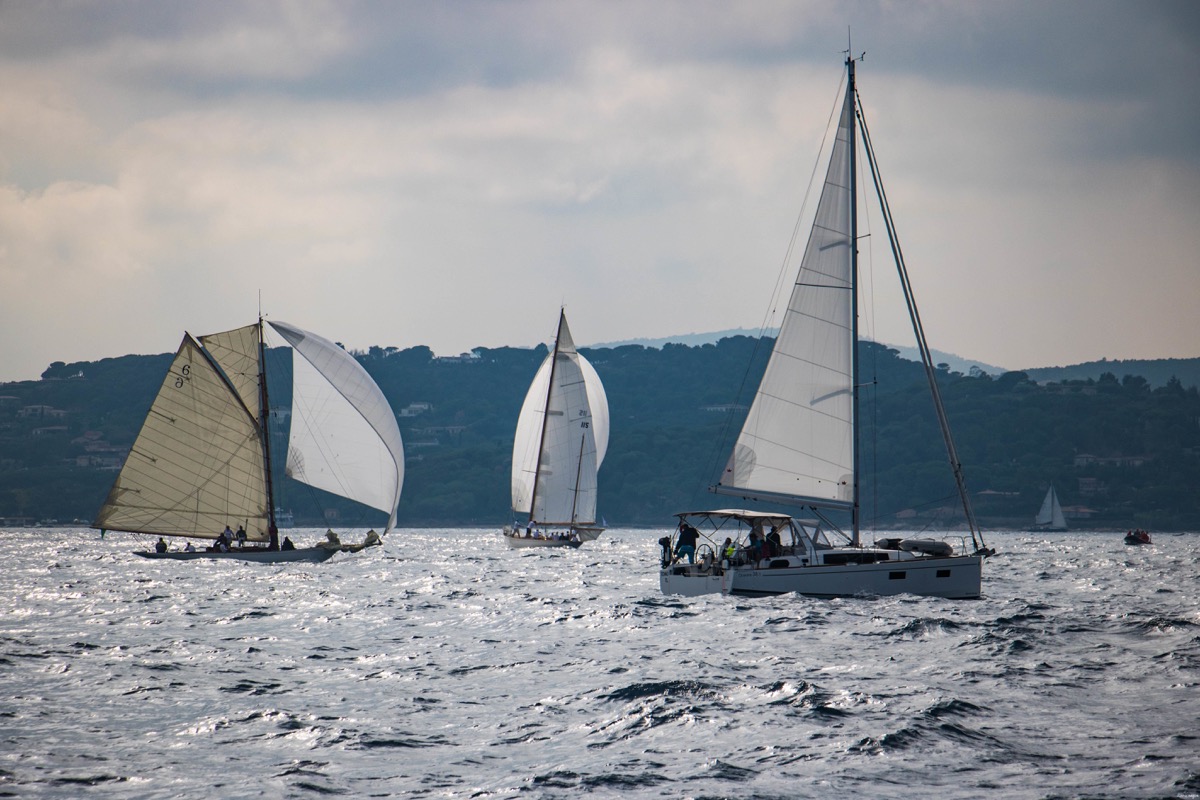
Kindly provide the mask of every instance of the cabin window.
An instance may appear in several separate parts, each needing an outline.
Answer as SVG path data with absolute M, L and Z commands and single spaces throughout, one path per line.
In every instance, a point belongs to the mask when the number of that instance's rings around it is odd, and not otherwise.
M 889 573 L 889 580 L 901 580 L 906 579 L 906 571 L 893 571 Z
M 947 569 L 940 569 L 936 571 L 936 578 L 949 578 L 951 574 L 951 570 Z
M 828 553 L 823 555 L 822 564 L 827 565 L 869 564 L 887 560 L 887 554 L 871 551 L 863 551 L 859 552 L 839 553 Z

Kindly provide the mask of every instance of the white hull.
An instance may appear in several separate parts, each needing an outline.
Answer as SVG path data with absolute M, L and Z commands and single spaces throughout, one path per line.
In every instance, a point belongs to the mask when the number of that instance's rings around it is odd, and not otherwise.
M 557 547 L 579 548 L 583 541 L 576 539 L 562 539 L 516 536 L 503 532 L 503 536 L 509 548 L 515 549 Z
M 542 531 L 540 537 L 526 536 L 523 529 L 519 527 L 515 529 L 511 526 L 505 526 L 501 532 L 509 547 L 515 549 L 539 547 L 567 547 L 578 548 L 583 543 L 596 540 L 605 529 L 601 527 L 575 527 L 556 529 L 552 528 L 547 531 Z M 567 538 L 553 538 L 557 535 L 565 536 Z
M 802 566 L 791 559 L 773 559 L 769 563 L 780 565 L 772 569 L 765 560 L 757 566 L 703 569 L 700 565 L 675 564 L 660 570 L 660 586 L 662 593 L 689 596 L 718 593 L 746 596 L 760 596 L 793 593 L 822 598 L 908 594 L 955 599 L 975 599 L 981 596 L 982 556 L 955 556 L 954 557 L 906 559 L 901 561 L 827 566 Z

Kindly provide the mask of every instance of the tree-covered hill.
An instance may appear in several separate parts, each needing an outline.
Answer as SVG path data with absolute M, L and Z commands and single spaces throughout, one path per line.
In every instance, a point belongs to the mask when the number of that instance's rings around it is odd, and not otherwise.
M 1185 359 L 1125 360 L 1101 360 L 1065 366 L 1034 368 L 1024 370 L 1030 378 L 1040 383 L 1051 382 L 1097 380 L 1107 372 L 1117 376 L 1134 375 L 1144 378 L 1154 388 L 1165 386 L 1173 377 L 1186 388 L 1200 386 L 1200 358 Z
M 1200 395 L 1170 375 L 1157 385 L 1142 374 L 1107 372 L 1088 378 L 1039 385 L 1026 373 L 963 375 L 943 368 L 937 375 L 977 513 L 989 528 L 1029 525 L 1048 486 L 1055 485 L 1073 526 L 1197 529 L 1200 519 Z M 600 512 L 611 525 L 665 525 L 678 510 L 743 504 L 705 491 L 720 473 L 766 361 L 770 344 L 735 335 L 713 344 L 583 349 L 605 384 L 612 422 L 609 449 L 600 473 Z M 547 349 L 481 348 L 468 358 L 436 358 L 428 348 L 374 348 L 356 355 L 391 401 L 405 438 L 407 462 L 399 525 L 499 525 L 509 519 L 510 454 L 516 418 L 527 388 Z M 0 518 L 90 520 L 105 495 L 167 369 L 170 356 L 157 354 L 51 366 L 41 380 L 0 385 Z M 928 399 L 927 379 L 920 365 L 879 344 L 860 345 L 862 392 L 861 459 L 865 518 L 880 527 L 957 526 L 960 516 L 941 438 Z M 343 521 L 378 525 L 378 517 L 288 481 L 280 489 L 281 504 L 295 512 L 298 524 L 321 524 L 333 512 Z M 287 401 L 286 380 L 271 386 L 273 405 Z M 279 430 L 274 446 L 284 447 L 286 431 Z

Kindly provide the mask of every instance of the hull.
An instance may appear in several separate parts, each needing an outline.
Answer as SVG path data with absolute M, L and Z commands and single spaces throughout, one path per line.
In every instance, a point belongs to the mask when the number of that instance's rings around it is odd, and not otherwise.
M 660 587 L 663 593 L 688 596 L 719 593 L 753 597 L 791 593 L 822 598 L 908 594 L 953 599 L 975 599 L 981 596 L 982 556 L 956 556 L 941 558 L 921 558 L 896 562 L 826 566 L 784 566 L 780 568 L 733 567 L 728 569 L 705 569 L 698 565 L 673 565 L 660 570 Z
M 188 561 L 204 559 L 218 559 L 244 561 L 260 563 L 278 563 L 301 562 L 319 563 L 328 559 L 341 550 L 337 548 L 328 548 L 317 546 L 290 550 L 280 550 L 276 551 L 261 549 L 234 550 L 227 552 L 201 550 L 192 552 L 182 551 L 170 551 L 162 553 L 151 551 L 135 551 L 135 554 L 144 558 Z
M 552 539 L 514 536 L 504 532 L 503 536 L 509 548 L 514 549 L 558 547 L 580 548 L 582 541 L 577 539 Z
M 358 544 L 344 544 L 339 547 L 340 552 L 351 553 L 357 553 L 364 549 L 371 547 L 379 546 L 383 543 L 379 540 L 371 542 L 366 542 Z

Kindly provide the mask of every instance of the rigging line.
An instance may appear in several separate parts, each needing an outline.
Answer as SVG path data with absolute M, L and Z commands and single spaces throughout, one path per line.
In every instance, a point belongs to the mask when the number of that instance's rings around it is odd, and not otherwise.
M 796 218 L 788 244 L 778 272 L 768 307 L 760 326 L 760 331 L 766 329 L 768 320 L 775 315 L 777 305 L 781 301 L 786 278 L 791 274 L 789 269 L 802 229 L 802 223 L 807 216 L 807 212 L 821 165 L 825 162 L 824 155 L 831 130 L 837 130 L 834 120 L 837 114 L 841 99 L 844 95 L 842 88 L 846 79 L 844 72 L 829 113 L 817 157 L 814 162 L 800 210 Z
M 918 311 L 890 209 L 860 103 L 856 102 L 855 108 L 863 135 L 864 144 L 883 218 L 888 234 L 913 328 L 922 357 L 935 409 L 963 508 L 971 533 L 972 541 L 977 550 L 987 546 L 983 542 L 982 532 L 978 527 L 966 488 L 962 470 L 941 397 L 936 375 Z
M 838 286 L 826 284 L 803 282 L 798 282 L 794 285 L 809 288 L 828 289 L 846 291 L 850 290 L 853 287 L 847 286 Z
M 787 276 L 791 274 L 788 268 L 792 260 L 796 243 L 802 230 L 801 224 L 806 217 L 819 169 L 823 162 L 823 157 L 831 129 L 836 130 L 834 121 L 844 95 L 843 89 L 847 74 L 843 71 L 826 124 L 817 157 L 814 162 L 803 200 L 778 272 L 768 305 L 760 324 L 759 334 L 735 396 L 735 404 L 745 396 L 750 371 L 757 360 L 760 351 L 764 345 L 763 340 L 768 323 L 776 314 Z M 716 480 L 709 483 L 720 483 L 725 464 L 719 458 L 728 449 L 733 449 L 728 445 L 734 414 L 727 414 L 720 435 L 714 438 L 712 453 L 709 458 L 710 475 L 716 475 Z M 787 297 L 790 303 L 791 292 Z
M 565 318 L 565 309 L 560 307 L 560 316 L 557 322 L 553 348 L 550 353 L 550 367 L 545 398 L 540 423 L 539 441 L 530 501 L 530 521 L 533 522 L 538 496 L 538 489 L 541 482 L 542 458 L 546 445 L 546 432 L 547 422 L 551 412 L 550 405 L 553 395 L 555 375 L 557 371 L 560 339 Z

